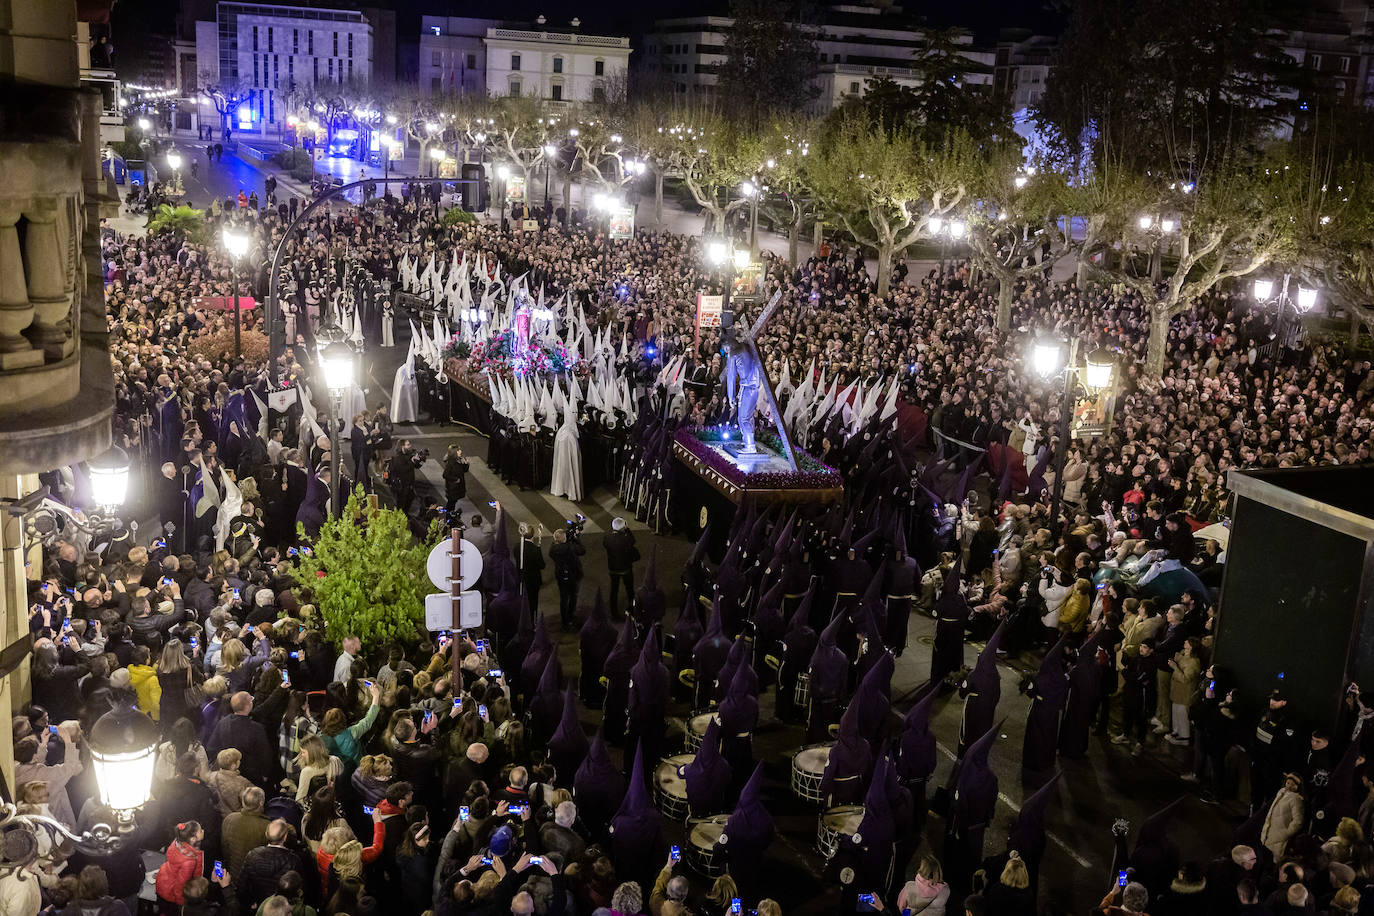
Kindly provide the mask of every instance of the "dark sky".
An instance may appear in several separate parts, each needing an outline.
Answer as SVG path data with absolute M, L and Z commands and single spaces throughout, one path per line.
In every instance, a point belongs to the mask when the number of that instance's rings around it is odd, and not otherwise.
M 498 6 L 504 18 L 531 20 L 542 12 L 553 26 L 563 25 L 579 16 L 584 28 L 639 36 L 655 19 L 708 13 L 725 14 L 729 9 L 729 0 L 659 0 L 647 3 L 642 0 L 506 0 Z M 906 0 L 905 12 L 923 17 L 934 25 L 959 25 L 975 29 L 980 41 L 991 41 L 1000 26 L 1054 28 L 1058 18 L 1047 10 L 1050 0 Z M 117 0 L 111 17 L 118 54 L 136 53 L 147 30 L 171 33 L 182 3 L 177 0 Z M 343 0 L 336 5 L 374 5 L 394 8 L 397 13 L 398 37 L 419 34 L 419 15 L 492 16 L 493 7 L 464 0 L 377 0 L 354 4 Z M 204 8 L 203 16 L 213 15 L 213 0 L 186 0 L 186 4 Z M 827 0 L 812 0 L 815 6 L 824 6 Z

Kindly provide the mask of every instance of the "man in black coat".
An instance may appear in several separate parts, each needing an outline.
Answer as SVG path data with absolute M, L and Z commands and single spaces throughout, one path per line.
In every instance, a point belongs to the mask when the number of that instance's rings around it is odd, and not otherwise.
M 527 595 L 531 616 L 537 618 L 539 614 L 538 598 L 542 583 L 543 571 L 546 565 L 540 544 L 527 524 L 521 523 L 520 528 L 520 540 L 514 549 L 513 553 L 524 591 Z
M 610 610 L 613 618 L 618 618 L 618 594 L 623 584 L 628 601 L 632 601 L 634 592 L 633 573 L 633 565 L 640 557 L 633 534 L 629 531 L 623 518 L 617 516 L 612 523 L 612 532 L 606 535 L 603 542 L 607 557 L 607 562 L 610 579 Z
M 469 470 L 469 461 L 463 457 L 462 449 L 455 445 L 450 445 L 446 454 L 443 469 L 443 477 L 445 484 L 446 511 L 451 515 L 458 510 L 458 501 L 466 497 L 466 475 Z
M 290 870 L 302 875 L 310 874 L 298 852 L 288 847 L 291 829 L 285 820 L 277 819 L 268 824 L 266 837 L 267 845 L 257 847 L 248 853 L 239 875 L 233 877 L 236 883 L 237 896 L 247 910 L 253 910 L 264 900 L 276 893 L 279 880 Z
M 564 630 L 570 630 L 574 624 L 579 592 L 583 574 L 582 557 L 587 551 L 579 536 L 575 534 L 571 538 L 566 530 L 560 529 L 554 533 L 554 542 L 550 549 L 550 557 L 554 565 L 554 578 L 559 590 L 559 605 L 561 622 Z
M 241 775 L 260 786 L 265 786 L 275 771 L 275 757 L 263 726 L 251 718 L 253 707 L 253 696 L 245 691 L 240 691 L 231 698 L 232 715 L 224 717 L 217 723 L 206 748 L 207 755 L 212 758 L 216 757 L 220 750 L 231 747 L 238 749 L 242 753 Z

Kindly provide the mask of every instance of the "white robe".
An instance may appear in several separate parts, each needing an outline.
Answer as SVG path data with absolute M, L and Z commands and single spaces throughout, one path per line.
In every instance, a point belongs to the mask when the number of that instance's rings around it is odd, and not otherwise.
M 393 315 L 391 307 L 387 306 L 382 312 L 381 328 L 382 332 L 382 342 L 381 346 L 384 348 L 391 348 L 395 346 L 393 322 Z
M 569 408 L 565 408 L 564 421 L 555 437 L 552 474 L 550 489 L 551 495 L 563 497 L 575 502 L 583 498 L 583 479 L 579 438 L 576 425 L 576 412 Z
M 407 362 L 398 367 L 394 380 L 390 413 L 392 421 L 397 423 L 404 422 L 411 423 L 415 422 L 418 403 L 418 390 L 412 366 Z

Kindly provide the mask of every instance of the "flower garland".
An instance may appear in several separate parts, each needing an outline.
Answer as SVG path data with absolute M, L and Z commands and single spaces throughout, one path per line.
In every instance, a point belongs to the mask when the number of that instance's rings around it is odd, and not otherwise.
M 798 464 L 798 471 L 764 471 L 746 472 L 713 446 L 726 440 L 720 427 L 685 427 L 679 427 L 674 440 L 681 444 L 693 455 L 735 485 L 751 489 L 833 489 L 843 487 L 843 478 L 840 472 L 794 446 L 793 452 Z M 782 449 L 779 437 L 774 432 L 759 432 L 755 440 L 781 454 Z

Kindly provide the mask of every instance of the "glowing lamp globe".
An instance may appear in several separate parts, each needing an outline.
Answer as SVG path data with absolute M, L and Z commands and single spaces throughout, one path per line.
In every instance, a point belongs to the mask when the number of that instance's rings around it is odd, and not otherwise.
M 1023 175 L 1019 175 L 1014 178 L 1014 184 L 1015 188 L 1020 189 L 1024 188 L 1028 182 L 1028 178 Z
M 548 144 L 543 147 L 543 151 L 546 155 L 551 157 L 557 155 L 557 148 L 552 144 Z
M 166 155 L 166 160 L 168 167 L 175 171 L 179 170 L 182 165 L 182 157 L 180 153 L 174 150 L 170 150 Z
M 730 250 L 728 244 L 723 241 L 713 241 L 707 247 L 706 253 L 709 261 L 714 264 L 721 265 L 725 263 L 730 256 Z
M 938 233 L 942 230 L 944 223 L 943 217 L 933 216 L 928 219 L 928 225 L 932 233 Z
M 110 508 L 117 507 L 123 504 L 127 495 L 130 465 L 127 453 L 117 446 L 112 446 L 108 450 L 90 461 L 88 467 L 92 496 L 98 506 Z
M 437 148 L 431 148 L 429 152 L 430 157 L 436 161 L 441 161 L 446 158 L 446 153 L 443 149 Z
M 1150 229 L 1153 223 L 1152 217 L 1143 215 L 1138 218 L 1139 229 L 1146 230 Z
M 1298 287 L 1297 308 L 1302 312 L 1308 312 L 1315 306 L 1317 298 L 1317 290 L 1313 288 Z
M 237 260 L 247 253 L 250 242 L 248 235 L 227 226 L 222 231 L 222 241 L 225 248 L 232 258 Z
M 144 805 L 150 798 L 160 731 L 150 717 L 128 704 L 123 704 L 101 716 L 90 731 L 89 740 L 92 761 L 101 802 L 119 815 L 128 815 Z
M 1256 279 L 1253 284 L 1253 289 L 1254 297 L 1260 301 L 1267 301 L 1271 299 L 1274 287 L 1274 281 L 1266 279 Z
M 140 117 L 137 122 L 137 126 L 141 131 L 146 132 L 150 129 L 151 125 L 149 119 Z
M 498 178 L 502 181 L 508 180 L 511 174 L 509 167 L 505 165 L 499 165 L 496 170 Z
M 1044 378 L 1049 378 L 1056 374 L 1061 367 L 1061 346 L 1059 341 L 1048 337 L 1038 337 L 1035 341 L 1032 348 L 1032 364 L 1036 373 Z
M 956 239 L 961 238 L 965 235 L 966 229 L 966 224 L 961 220 L 954 220 L 949 225 L 949 233 L 951 237 Z
M 333 341 L 320 350 L 320 363 L 325 384 L 331 392 L 341 392 L 349 388 L 354 383 L 354 350 L 344 341 Z
M 750 252 L 746 249 L 738 249 L 733 252 L 733 262 L 736 270 L 743 270 L 749 266 L 750 262 Z
M 1099 390 L 1108 387 L 1112 382 L 1115 360 L 1113 355 L 1109 350 L 1099 349 L 1088 355 L 1084 375 L 1084 382 L 1090 388 Z

